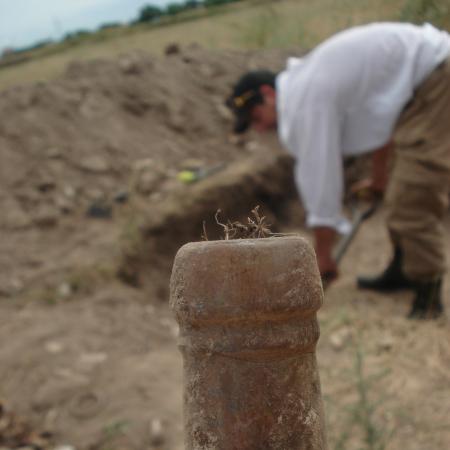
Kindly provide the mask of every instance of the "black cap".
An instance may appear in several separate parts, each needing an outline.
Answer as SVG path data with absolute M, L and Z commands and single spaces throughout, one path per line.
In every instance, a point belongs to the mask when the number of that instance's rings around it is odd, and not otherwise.
M 260 92 L 260 87 L 264 85 L 269 85 L 274 87 L 275 83 L 275 74 L 272 72 L 264 70 L 260 70 L 258 71 L 252 71 L 245 74 L 238 80 L 233 89 L 232 95 L 226 101 L 227 106 L 232 109 L 236 117 L 234 128 L 234 133 L 241 133 L 247 130 L 251 123 L 251 115 L 252 107 L 263 102 L 263 98 Z

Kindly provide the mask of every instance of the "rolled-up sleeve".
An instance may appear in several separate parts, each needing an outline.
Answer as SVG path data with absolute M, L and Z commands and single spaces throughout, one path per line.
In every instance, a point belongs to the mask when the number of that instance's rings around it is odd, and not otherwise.
M 344 187 L 343 172 L 343 160 L 341 152 L 341 119 L 333 107 L 327 107 L 309 111 L 296 117 L 296 125 L 291 136 L 293 141 L 290 143 L 296 147 L 297 160 L 295 170 L 295 178 L 307 215 L 307 226 L 312 227 L 324 226 L 336 229 L 339 233 L 348 233 L 350 226 L 348 221 L 342 214 L 342 199 Z

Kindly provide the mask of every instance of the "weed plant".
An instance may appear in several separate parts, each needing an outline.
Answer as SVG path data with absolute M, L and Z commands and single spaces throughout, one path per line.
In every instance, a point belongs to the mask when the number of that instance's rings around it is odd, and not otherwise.
M 427 22 L 433 23 L 434 25 L 445 28 L 446 27 L 450 27 L 450 0 L 407 0 L 404 5 L 400 13 L 400 20 L 420 24 Z
M 385 398 L 382 397 L 376 401 L 373 400 L 373 393 L 374 387 L 390 372 L 387 369 L 372 375 L 366 376 L 364 368 L 364 354 L 362 348 L 358 346 L 355 351 L 354 375 L 354 387 L 357 393 L 357 399 L 348 409 L 348 417 L 346 426 L 338 437 L 334 446 L 334 450 L 348 450 L 350 441 L 353 441 L 355 436 L 362 436 L 363 447 L 358 446 L 358 450 L 385 450 L 394 433 L 394 429 L 388 430 L 378 424 L 375 417 Z

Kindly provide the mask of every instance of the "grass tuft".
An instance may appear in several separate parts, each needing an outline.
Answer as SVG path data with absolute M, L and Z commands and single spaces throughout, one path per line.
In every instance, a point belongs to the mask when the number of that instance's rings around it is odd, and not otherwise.
M 450 28 L 450 3 L 446 0 L 406 0 L 400 13 L 399 18 L 403 21 L 421 24 L 425 22 L 429 22 L 439 27 L 446 28 L 444 27 Z
M 359 448 L 362 450 L 385 450 L 394 435 L 395 429 L 388 430 L 378 424 L 376 419 L 376 415 L 380 407 L 383 404 L 384 398 L 379 398 L 376 402 L 371 394 L 375 385 L 382 380 L 389 373 L 388 369 L 382 371 L 368 376 L 365 374 L 364 359 L 364 353 L 361 347 L 357 346 L 355 353 L 354 374 L 355 378 L 354 383 L 354 387 L 357 394 L 357 401 L 348 408 L 348 414 L 347 425 L 338 437 L 334 446 L 334 450 L 346 450 L 349 446 L 349 441 L 355 438 L 355 436 L 360 436 L 364 446 Z

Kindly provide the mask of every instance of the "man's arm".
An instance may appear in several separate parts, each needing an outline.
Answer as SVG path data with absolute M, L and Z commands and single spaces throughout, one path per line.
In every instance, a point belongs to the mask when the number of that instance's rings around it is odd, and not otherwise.
M 368 192 L 370 196 L 382 197 L 387 185 L 389 176 L 389 164 L 394 146 L 393 142 L 391 141 L 384 146 L 374 151 L 372 155 L 372 162 L 371 177 L 366 179 L 361 180 L 352 185 L 351 191 L 354 195 L 360 193 L 364 196 Z
M 295 170 L 295 180 L 307 214 L 306 224 L 313 230 L 317 260 L 321 276 L 329 280 L 337 277 L 337 268 L 332 256 L 332 251 L 338 230 L 343 228 L 345 221 L 341 213 L 342 206 L 341 202 L 344 186 L 342 156 L 340 145 L 341 127 L 340 115 L 334 104 L 325 103 L 313 108 L 296 117 L 296 127 L 291 135 L 291 147 L 296 149 L 297 159 Z
M 391 155 L 394 145 L 392 141 L 390 141 L 384 146 L 377 150 L 373 153 L 372 162 L 372 190 L 376 193 L 383 193 L 386 188 L 388 180 L 389 168 L 389 163 Z

